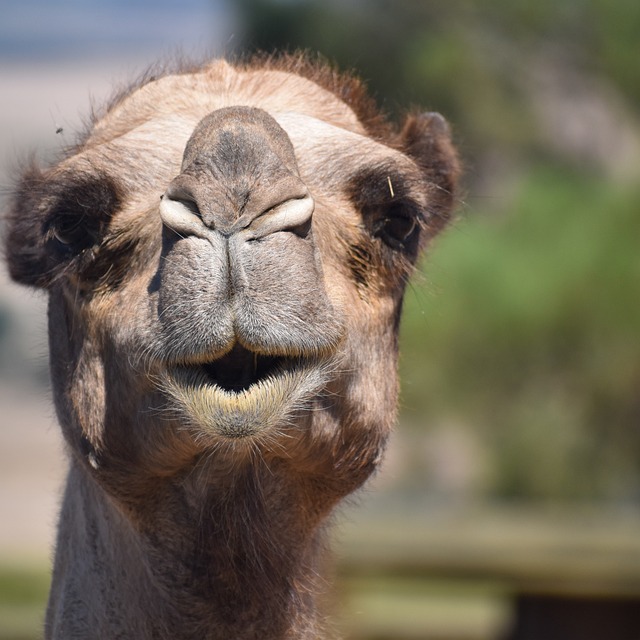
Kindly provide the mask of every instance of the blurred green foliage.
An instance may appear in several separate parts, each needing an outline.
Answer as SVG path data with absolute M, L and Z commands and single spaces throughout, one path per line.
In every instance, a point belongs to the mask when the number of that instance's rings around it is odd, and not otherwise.
M 474 215 L 463 221 L 438 240 L 427 262 L 426 275 L 408 291 L 403 336 L 404 407 L 423 426 L 447 420 L 482 435 L 493 474 L 488 489 L 503 497 L 640 499 L 640 317 L 638 231 L 640 227 L 640 188 L 615 189 L 607 183 L 548 169 L 537 169 L 525 178 L 508 210 L 494 215 Z
M 451 424 L 479 445 L 485 472 L 473 491 L 493 498 L 640 502 L 640 208 L 639 167 L 628 167 L 635 180 L 613 180 L 609 168 L 621 151 L 619 142 L 639 137 L 640 4 L 635 0 L 568 0 L 564 2 L 522 0 L 421 2 L 411 0 L 325 1 L 240 0 L 244 31 L 237 45 L 244 50 L 307 49 L 321 52 L 341 68 L 354 69 L 367 81 L 384 110 L 397 117 L 401 106 L 414 105 L 443 112 L 449 119 L 466 166 L 461 219 L 435 243 L 421 276 L 414 280 L 407 297 L 402 339 L 403 421 L 426 433 Z M 609 115 L 583 122 L 580 137 L 593 138 L 586 150 L 553 140 L 577 125 L 582 108 Z M 604 149 L 601 129 L 615 134 L 615 126 L 625 118 L 632 124 Z M 548 97 L 537 94 L 550 77 L 559 81 Z M 549 119 L 558 114 L 560 125 L 552 131 Z M 580 95 L 577 105 L 566 106 L 571 95 Z
M 42 636 L 44 609 L 50 582 L 49 572 L 46 567 L 35 568 L 15 567 L 4 565 L 0 566 L 0 640 L 34 640 Z

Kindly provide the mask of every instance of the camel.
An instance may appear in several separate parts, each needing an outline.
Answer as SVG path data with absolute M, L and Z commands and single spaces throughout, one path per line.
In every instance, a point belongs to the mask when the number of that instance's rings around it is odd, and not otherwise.
M 27 166 L 19 179 L 7 216 L 6 255 L 13 280 L 47 291 L 51 379 L 56 411 L 68 452 L 68 476 L 61 508 L 45 630 L 45 638 L 95 638 L 259 640 L 328 638 L 332 633 L 321 607 L 328 524 L 337 504 L 364 484 L 378 466 L 396 415 L 398 330 L 405 285 L 421 252 L 450 218 L 459 168 L 447 123 L 439 114 L 410 111 L 398 126 L 378 111 L 360 80 L 298 55 L 230 63 L 223 60 L 151 74 L 119 94 L 94 116 L 75 146 L 49 167 Z

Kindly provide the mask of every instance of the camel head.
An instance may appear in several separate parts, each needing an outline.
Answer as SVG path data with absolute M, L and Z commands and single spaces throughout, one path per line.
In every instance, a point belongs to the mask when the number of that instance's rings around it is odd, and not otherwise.
M 452 207 L 458 165 L 444 120 L 438 114 L 412 114 L 397 129 L 374 110 L 358 82 L 317 66 L 290 59 L 231 66 L 224 61 L 147 79 L 116 98 L 96 117 L 77 145 L 52 167 L 27 169 L 18 185 L 9 214 L 6 247 L 10 272 L 16 281 L 48 291 L 51 375 L 57 412 L 68 446 L 76 482 L 91 482 L 138 531 L 166 521 L 219 490 L 233 485 L 250 470 L 263 486 L 273 482 L 276 489 L 262 492 L 268 507 L 282 514 L 300 507 L 307 530 L 317 525 L 338 499 L 357 488 L 375 470 L 395 417 L 399 320 L 405 286 L 421 250 L 444 225 Z

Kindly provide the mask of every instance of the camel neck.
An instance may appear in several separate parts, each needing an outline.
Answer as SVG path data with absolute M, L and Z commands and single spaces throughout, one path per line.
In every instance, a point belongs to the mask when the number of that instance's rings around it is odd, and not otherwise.
M 47 637 L 118 637 L 229 640 L 285 640 L 318 638 L 319 634 L 315 600 L 319 580 L 316 567 L 322 546 L 320 520 L 306 512 L 299 496 L 301 486 L 287 496 L 284 487 L 291 487 L 291 483 L 276 483 L 277 475 L 270 478 L 277 486 L 265 485 L 254 470 L 241 475 L 223 491 L 211 491 L 195 505 L 187 487 L 166 481 L 160 484 L 141 518 L 134 522 L 94 482 L 78 481 L 82 469 L 71 469 L 63 508 L 54 573 L 52 594 L 47 619 Z

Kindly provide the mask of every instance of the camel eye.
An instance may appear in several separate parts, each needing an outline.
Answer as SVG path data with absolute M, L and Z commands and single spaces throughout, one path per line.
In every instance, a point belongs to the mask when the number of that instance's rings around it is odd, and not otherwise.
M 51 202 L 43 231 L 45 235 L 44 239 L 54 256 L 64 261 L 82 253 L 99 241 L 120 204 L 120 197 L 117 185 L 108 177 L 101 174 L 86 175 L 79 172 L 71 175 L 63 175 L 50 184 L 51 196 L 47 199 Z
M 400 206 L 390 208 L 379 222 L 375 231 L 375 235 L 392 248 L 399 250 L 405 248 L 417 228 L 417 222 L 415 216 Z
M 78 216 L 71 214 L 64 214 L 56 217 L 50 226 L 50 235 L 60 247 L 66 251 L 71 251 L 75 252 L 86 248 L 93 242 L 93 238 L 86 228 L 85 223 L 84 216 Z

